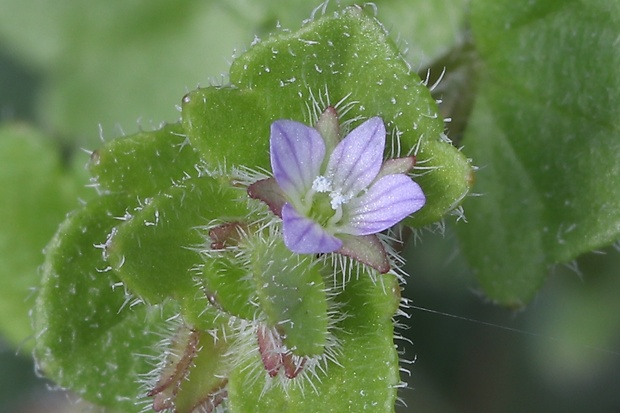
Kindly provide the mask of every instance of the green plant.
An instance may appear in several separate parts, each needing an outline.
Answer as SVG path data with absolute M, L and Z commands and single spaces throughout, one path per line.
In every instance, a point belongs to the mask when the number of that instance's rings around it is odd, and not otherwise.
M 399 253 L 402 231 L 375 235 L 404 218 L 402 227 L 418 229 L 443 220 L 447 213 L 463 214 L 460 206 L 474 181 L 471 163 L 447 139 L 435 97 L 411 68 L 369 8 L 351 7 L 317 14 L 297 32 L 279 31 L 234 59 L 227 84 L 198 89 L 184 96 L 180 121 L 111 141 L 92 153 L 88 169 L 99 192 L 66 219 L 47 248 L 43 276 L 34 312 L 35 354 L 45 374 L 93 402 L 130 412 L 137 404 L 186 412 L 227 408 L 231 411 L 355 411 L 393 409 L 400 383 L 392 320 L 401 304 L 399 279 L 404 280 Z M 477 83 L 466 90 L 477 97 L 470 117 L 457 106 L 452 115 L 470 119 L 463 140 L 468 154 L 485 169 L 477 175 L 475 191 L 484 195 L 464 202 L 468 224 L 458 227 L 463 247 L 488 297 L 502 304 L 518 308 L 530 300 L 542 283 L 548 266 L 615 241 L 618 230 L 618 185 L 609 185 L 617 176 L 615 129 L 610 120 L 618 98 L 605 90 L 616 81 L 614 73 L 598 68 L 599 77 L 585 85 L 579 75 L 590 70 L 598 42 L 609 44 L 618 13 L 613 5 L 541 2 L 534 6 L 474 1 L 470 18 L 474 40 L 449 55 L 448 73 L 475 69 Z M 337 179 L 338 143 L 373 119 L 387 129 L 387 149 L 369 164 L 376 170 L 356 192 L 373 194 L 383 176 L 396 176 L 394 195 L 406 184 L 416 201 L 384 225 L 365 232 L 360 229 L 383 219 L 395 203 L 378 201 L 378 217 L 352 217 L 372 202 L 359 200 L 357 209 L 346 210 L 354 198 Z M 287 189 L 278 176 L 277 159 L 292 168 L 290 157 L 274 155 L 273 128 L 282 118 L 292 122 L 291 137 L 314 129 L 327 149 L 302 191 Z M 61 192 L 48 212 L 56 217 L 69 208 L 66 200 L 78 196 L 73 178 L 56 172 L 53 157 L 34 146 L 26 152 L 50 161 L 32 164 L 33 174 L 51 177 L 22 204 L 35 205 Z M 559 34 L 574 41 L 576 59 L 549 53 L 550 62 L 541 59 Z M 316 237 L 311 247 L 307 238 L 293 240 L 299 220 Z M 570 30 L 577 18 L 583 30 L 597 35 L 582 38 Z M 449 77 L 444 84 L 447 102 L 453 98 L 456 83 Z M 607 99 L 584 99 L 586 86 Z M 363 147 L 347 145 L 345 155 Z M 555 78 L 558 66 L 569 73 Z M 600 31 L 589 30 L 606 20 Z M 496 15 L 508 16 L 499 25 Z M 577 93 L 565 94 L 569 84 Z M 539 44 L 540 50 L 522 50 Z M 11 186 L 18 179 L 6 176 Z

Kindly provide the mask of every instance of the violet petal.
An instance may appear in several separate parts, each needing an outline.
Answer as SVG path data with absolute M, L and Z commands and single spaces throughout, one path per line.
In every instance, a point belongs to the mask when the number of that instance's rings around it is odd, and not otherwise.
M 384 230 L 396 224 L 409 215 L 423 207 L 425 203 L 425 197 L 419 185 L 403 174 L 386 175 L 372 185 L 366 193 L 359 197 L 351 200 L 347 205 L 347 217 L 344 224 L 338 231 L 354 235 L 362 235 L 373 234 Z
M 277 183 L 291 200 L 300 200 L 311 187 L 314 179 L 319 175 L 322 162 L 325 156 L 325 145 L 322 138 L 317 130 L 301 123 L 289 120 L 279 120 L 272 123 L 271 127 L 270 148 L 272 170 Z
M 287 203 L 282 207 L 283 231 L 284 244 L 293 252 L 302 254 L 309 253 L 324 253 L 333 252 L 339 249 L 342 245 L 342 241 L 327 232 L 316 222 L 299 214 L 291 204 Z
M 333 178 L 333 186 L 346 196 L 354 196 L 370 185 L 377 175 L 382 165 L 386 134 L 384 124 L 381 118 L 373 117 L 363 123 L 348 134 L 336 147 L 330 157 L 327 169 L 327 175 Z

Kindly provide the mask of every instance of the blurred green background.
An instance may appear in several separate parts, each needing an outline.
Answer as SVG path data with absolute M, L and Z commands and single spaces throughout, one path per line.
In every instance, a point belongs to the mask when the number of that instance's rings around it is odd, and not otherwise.
M 12 147 L 27 142 L 33 155 L 20 171 L 0 170 L 0 210 L 5 218 L 0 237 L 0 287 L 9 285 L 22 293 L 14 298 L 18 304 L 31 306 L 42 249 L 65 213 L 89 196 L 88 179 L 82 168 L 89 156 L 80 149 L 93 150 L 106 140 L 142 129 L 153 129 L 162 121 L 176 121 L 181 97 L 195 86 L 226 83 L 227 68 L 234 55 L 248 48 L 255 35 L 264 38 L 279 26 L 295 30 L 317 5 L 302 0 L 152 1 L 0 0 L 0 126 L 0 160 L 10 158 Z M 620 412 L 620 298 L 620 254 L 613 248 L 585 255 L 570 266 L 556 266 L 536 299 L 517 313 L 487 303 L 461 255 L 453 231 L 450 218 L 445 234 L 424 232 L 419 243 L 406 246 L 407 268 L 410 275 L 404 294 L 412 305 L 449 314 L 442 315 L 412 308 L 400 341 L 406 359 L 417 359 L 413 365 L 403 364 L 412 374 L 403 376 L 410 386 L 399 393 L 407 407 L 398 407 L 400 412 Z M 377 0 L 378 17 L 401 45 L 412 68 L 421 70 L 460 42 L 466 26 L 468 2 L 464 0 Z M 29 356 L 32 337 L 19 316 L 11 326 L 13 301 L 1 303 L 0 356 L 0 413 L 90 411 L 88 406 L 68 402 L 64 392 L 48 392 L 48 383 L 38 378 Z M 26 168 L 35 166 L 62 177 L 62 186 L 53 188 L 32 180 Z M 525 331 L 521 333 L 464 319 L 476 320 Z M 32 204 L 45 205 L 48 213 L 38 214 Z M 15 216 L 15 204 L 23 206 Z M 27 220 L 28 228 L 19 223 Z

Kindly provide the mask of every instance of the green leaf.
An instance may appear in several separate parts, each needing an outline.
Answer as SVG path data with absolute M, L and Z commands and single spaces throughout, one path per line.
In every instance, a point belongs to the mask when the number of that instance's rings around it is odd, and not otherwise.
M 118 226 L 110 237 L 106 250 L 110 263 L 131 291 L 150 303 L 158 303 L 166 298 L 173 297 L 179 299 L 187 295 L 194 296 L 198 287 L 194 279 L 195 273 L 202 263 L 203 259 L 198 251 L 205 242 L 205 235 L 200 233 L 199 228 L 216 219 L 222 221 L 243 219 L 249 212 L 243 203 L 239 201 L 239 192 L 228 185 L 222 185 L 218 180 L 206 176 L 188 179 L 182 183 L 153 198 L 145 205 L 141 206 L 134 212 L 125 212 L 126 221 Z
M 315 371 L 316 375 L 306 369 L 295 378 L 295 382 L 289 383 L 286 390 L 276 384 L 266 389 L 261 381 L 256 381 L 256 370 L 261 368 L 260 356 L 256 354 L 247 363 L 231 373 L 228 389 L 230 411 L 235 413 L 268 412 L 276 411 L 284 413 L 346 412 L 354 413 L 367 411 L 380 412 L 393 412 L 396 399 L 396 387 L 399 383 L 398 356 L 393 341 L 393 324 L 391 319 L 398 305 L 400 296 L 398 284 L 392 276 L 386 275 L 375 281 L 366 276 L 348 282 L 343 292 L 336 297 L 347 317 L 336 325 L 333 332 L 338 341 L 337 358 L 338 364 L 328 360 L 326 367 L 327 378 L 318 366 Z
M 38 285 L 40 276 L 38 268 L 43 261 L 42 250 L 55 231 L 57 224 L 71 208 L 76 207 L 80 185 L 77 172 L 65 170 L 62 166 L 58 149 L 39 133 L 23 125 L 4 125 L 0 130 L 0 214 L 3 220 L 0 230 L 0 332 L 9 342 L 18 345 L 32 335 L 29 312 L 34 300 L 32 290 Z M 25 345 L 29 347 L 34 343 L 30 341 Z
M 427 205 L 407 223 L 418 226 L 438 220 L 457 205 L 469 189 L 470 167 L 464 156 L 443 139 L 444 124 L 437 112 L 437 105 L 416 74 L 411 71 L 381 25 L 358 7 L 350 7 L 312 21 L 297 32 L 281 32 L 253 47 L 233 62 L 230 72 L 231 86 L 200 89 L 185 96 L 182 110 L 183 124 L 191 142 L 212 167 L 221 166 L 224 160 L 227 167 L 239 165 L 269 169 L 269 126 L 275 119 L 284 118 L 313 123 L 316 119 L 308 118 L 308 112 L 320 113 L 327 104 L 348 106 L 349 111 L 341 110 L 343 121 L 380 115 L 391 133 L 398 134 L 400 143 L 394 143 L 396 155 L 416 151 L 419 171 L 424 173 L 417 179 L 427 196 Z M 387 147 L 390 153 L 392 144 L 389 139 Z
M 200 159 L 198 155 L 189 144 L 182 128 L 179 124 L 164 125 L 160 130 L 141 132 L 125 137 L 113 140 L 92 153 L 89 168 L 95 182 L 102 191 L 123 192 L 135 195 L 142 199 L 153 196 L 166 189 L 175 183 L 179 183 L 188 178 L 200 174 Z
M 117 276 L 103 259 L 102 248 L 111 230 L 118 222 L 114 217 L 122 214 L 128 202 L 125 196 L 111 195 L 97 198 L 80 210 L 72 214 L 60 227 L 55 237 L 48 246 L 42 284 L 33 314 L 36 339 L 35 355 L 41 370 L 60 385 L 71 389 L 87 400 L 124 411 L 135 411 L 135 403 L 143 394 L 138 379 L 152 370 L 152 362 L 165 320 L 173 314 L 173 309 L 130 305 L 134 297 L 126 293 Z
M 468 153 L 481 167 L 474 191 L 483 195 L 465 203 L 469 224 L 460 227 L 463 248 L 487 294 L 493 299 L 508 305 L 520 305 L 530 300 L 544 280 L 546 269 L 554 263 L 572 260 L 580 254 L 609 244 L 620 237 L 620 143 L 616 119 L 620 104 L 620 76 L 616 69 L 620 63 L 620 49 L 615 47 L 620 19 L 620 7 L 617 2 L 543 1 L 531 3 L 481 0 L 472 3 L 472 26 L 478 50 L 485 65 L 481 75 L 480 92 L 464 144 Z

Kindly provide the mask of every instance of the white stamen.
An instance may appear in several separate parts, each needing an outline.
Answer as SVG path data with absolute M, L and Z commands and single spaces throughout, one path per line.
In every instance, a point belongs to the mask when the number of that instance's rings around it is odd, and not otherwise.
M 313 182 L 312 186 L 312 190 L 319 193 L 332 191 L 332 184 L 331 179 L 328 178 L 324 176 L 317 176 Z
M 332 209 L 337 210 L 339 209 L 341 205 L 346 204 L 350 199 L 350 197 L 342 195 L 343 194 L 339 191 L 333 191 L 328 195 L 330 195 L 331 201 L 331 205 Z

